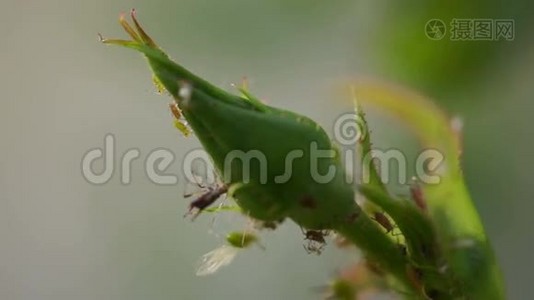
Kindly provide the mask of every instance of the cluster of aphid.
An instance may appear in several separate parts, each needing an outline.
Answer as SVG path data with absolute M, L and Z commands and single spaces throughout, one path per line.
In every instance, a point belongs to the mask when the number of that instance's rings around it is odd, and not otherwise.
M 259 245 L 257 236 L 251 231 L 246 230 L 242 232 L 233 232 L 227 236 L 227 243 L 220 247 L 204 255 L 197 271 L 198 276 L 213 274 L 221 267 L 229 264 L 233 259 L 240 249 L 247 248 L 254 243 Z M 201 189 L 202 193 L 192 201 L 190 202 L 188 211 L 185 216 L 189 215 L 193 215 L 193 220 L 201 213 L 205 211 L 215 212 L 221 210 L 222 204 L 216 209 L 209 209 L 217 200 L 226 194 L 228 190 L 228 186 L 222 183 L 216 182 L 208 185 L 198 181 L 195 183 Z M 304 242 L 303 246 L 308 254 L 313 254 L 320 255 L 327 244 L 326 238 L 330 235 L 330 231 L 326 230 L 306 230 L 301 228 L 304 238 Z M 397 235 L 401 234 L 394 231 L 396 227 L 385 213 L 381 212 L 374 212 L 372 217 L 388 234 Z M 420 186 L 415 182 L 410 189 L 411 195 L 414 202 L 422 211 L 426 211 L 426 204 L 424 200 Z M 279 223 L 271 222 L 255 223 L 257 229 L 276 229 Z M 230 237 L 235 238 L 235 236 L 242 236 L 243 241 L 239 244 L 229 241 Z M 399 250 L 406 255 L 406 248 L 403 244 L 399 243 Z M 183 198 L 188 198 L 194 195 L 194 193 L 185 193 Z M 342 247 L 347 245 L 338 239 L 337 245 Z M 371 268 L 374 274 L 380 273 L 379 268 Z M 365 264 L 369 268 L 369 263 Z
M 245 243 L 245 236 L 256 243 L 258 242 L 258 238 L 254 235 L 252 231 L 246 230 L 245 231 L 231 233 L 229 236 L 241 234 L 243 237 L 243 243 L 237 244 L 229 241 L 227 236 L 227 243 L 203 256 L 200 264 L 197 270 L 197 275 L 201 276 L 211 274 L 215 272 L 221 267 L 230 263 L 238 252 L 237 250 L 247 247 L 255 243 Z M 203 184 L 202 182 L 196 181 L 196 186 L 201 189 L 202 193 L 190 202 L 188 211 L 184 216 L 192 215 L 193 220 L 205 211 L 215 212 L 223 208 L 222 204 L 216 209 L 210 209 L 209 207 L 226 194 L 228 190 L 228 186 L 222 183 L 214 183 L 210 185 Z M 329 231 L 325 230 L 307 230 L 301 229 L 303 233 L 305 242 L 303 246 L 307 253 L 320 255 L 327 243 L 325 238 L 329 235 Z M 255 229 L 276 229 L 279 224 L 278 222 L 255 222 Z M 194 193 L 185 193 L 183 198 L 188 198 L 194 195 Z

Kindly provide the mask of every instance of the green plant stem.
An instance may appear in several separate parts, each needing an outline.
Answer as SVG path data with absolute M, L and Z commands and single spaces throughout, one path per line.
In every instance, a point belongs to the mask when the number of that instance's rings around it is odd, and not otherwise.
M 379 228 L 374 221 L 370 219 L 367 215 L 362 213 L 354 222 L 346 222 L 336 230 L 346 238 L 363 251 L 366 257 L 383 269 L 388 271 L 408 289 L 412 289 L 412 283 L 406 274 L 406 269 L 408 262 L 398 245 Z

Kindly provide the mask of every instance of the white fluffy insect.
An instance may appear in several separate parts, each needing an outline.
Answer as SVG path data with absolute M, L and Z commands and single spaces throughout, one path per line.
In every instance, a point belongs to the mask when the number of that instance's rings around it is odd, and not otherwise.
M 257 236 L 251 233 L 243 232 L 234 232 L 226 235 L 226 241 L 227 243 L 203 255 L 200 260 L 197 267 L 196 274 L 198 276 L 204 276 L 212 274 L 218 271 L 222 267 L 230 264 L 239 252 L 241 250 L 249 247 L 253 244 L 258 242 Z
M 240 250 L 239 248 L 225 244 L 203 255 L 200 260 L 196 271 L 196 276 L 204 276 L 209 275 L 214 273 L 222 267 L 230 264 L 234 259 Z

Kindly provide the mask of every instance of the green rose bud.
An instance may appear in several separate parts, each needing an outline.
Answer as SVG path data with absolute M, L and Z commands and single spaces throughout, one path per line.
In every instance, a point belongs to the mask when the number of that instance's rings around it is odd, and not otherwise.
M 246 90 L 241 88 L 241 96 L 231 94 L 214 86 L 172 61 L 143 30 L 132 12 L 133 28 L 121 16 L 120 23 L 133 40 L 115 40 L 103 39 L 104 43 L 124 46 L 141 52 L 147 58 L 156 82 L 171 94 L 185 118 L 209 155 L 228 189 L 228 194 L 234 198 L 244 213 L 256 219 L 267 222 L 278 221 L 288 217 L 302 227 L 309 229 L 332 229 L 340 233 L 364 250 L 369 258 L 381 261 L 381 266 L 392 273 L 405 284 L 410 285 L 405 273 L 406 260 L 395 244 L 359 207 L 354 200 L 354 191 L 351 185 L 345 181 L 345 173 L 335 147 L 326 133 L 316 122 L 302 115 L 263 104 Z
M 154 42 L 145 32 L 132 14 L 135 30 L 122 17 L 120 22 L 131 37 L 133 41 L 111 40 L 104 40 L 105 43 L 122 45 L 142 52 L 147 58 L 157 81 L 175 98 L 179 108 L 215 164 L 231 194 L 247 214 L 264 221 L 271 221 L 289 217 L 302 226 L 313 229 L 334 228 L 339 223 L 359 213 L 359 209 L 353 200 L 353 189 L 344 179 L 344 171 L 330 139 L 323 129 L 314 121 L 302 115 L 265 105 L 243 90 L 245 96 L 236 96 L 220 89 L 201 79 L 172 61 Z

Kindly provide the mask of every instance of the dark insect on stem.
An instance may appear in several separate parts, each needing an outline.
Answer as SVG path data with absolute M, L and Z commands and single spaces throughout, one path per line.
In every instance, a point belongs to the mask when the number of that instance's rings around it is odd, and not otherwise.
M 325 237 L 329 235 L 329 231 L 325 230 L 305 230 L 307 231 L 302 230 L 304 235 L 305 235 L 305 241 L 308 241 L 306 245 L 304 245 L 304 248 L 307 252 L 309 254 L 313 253 L 319 255 L 321 254 L 324 248 L 327 243 L 326 242 Z
M 386 231 L 386 233 L 393 231 L 394 227 L 394 226 L 388 218 L 389 217 L 386 217 L 384 213 L 378 212 L 374 212 L 373 217 L 372 219 L 382 226 Z
M 188 213 L 184 217 L 191 213 L 195 208 L 197 211 L 193 216 L 193 220 L 205 209 L 211 205 L 221 196 L 227 192 L 228 188 L 226 185 L 221 185 L 215 188 L 211 188 L 206 192 L 196 199 L 190 203 Z
M 325 237 L 329 234 L 328 231 L 312 230 L 307 230 L 305 233 L 305 239 L 308 240 L 317 242 L 321 243 L 326 244 Z

